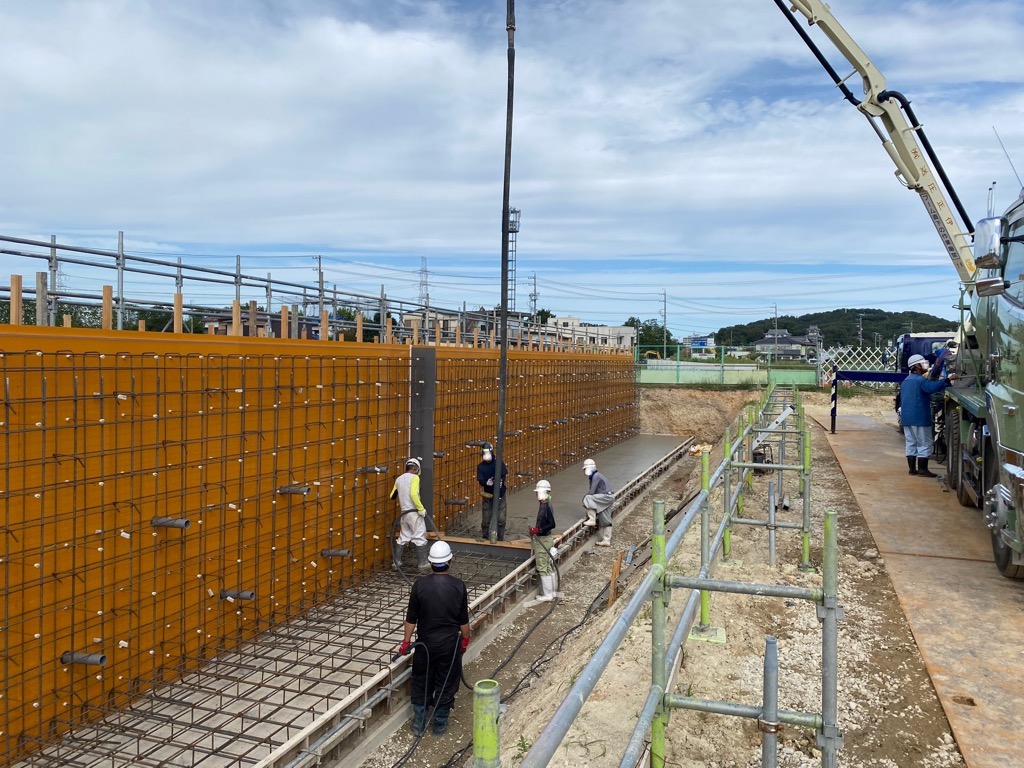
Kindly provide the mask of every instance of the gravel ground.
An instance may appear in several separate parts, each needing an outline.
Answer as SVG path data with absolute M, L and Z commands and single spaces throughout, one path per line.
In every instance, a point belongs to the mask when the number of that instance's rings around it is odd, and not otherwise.
M 839 720 L 845 739 L 839 765 L 935 768 L 964 765 L 870 534 L 822 429 L 815 426 L 812 439 L 812 563 L 821 566 L 821 515 L 826 508 L 839 512 L 840 598 L 846 617 L 840 624 Z M 671 509 L 700 487 L 696 459 L 685 459 L 615 527 L 614 547 L 585 553 L 563 580 L 564 601 L 552 609 L 543 604 L 523 611 L 466 671 L 468 681 L 490 677 L 524 636 L 523 646 L 497 676 L 509 708 L 502 721 L 503 767 L 517 766 L 615 619 L 622 597 L 608 610 L 596 597 L 609 578 L 616 551 L 649 537 L 651 500 L 662 497 Z M 755 705 L 760 701 L 762 660 L 766 635 L 778 638 L 780 665 L 780 707 L 804 711 L 820 710 L 820 626 L 811 604 L 717 593 L 711 601 L 711 625 L 725 629 L 725 644 L 687 641 L 675 693 Z M 632 629 L 549 765 L 588 768 L 617 766 L 650 685 L 650 618 L 647 610 Z M 737 768 L 760 765 L 760 734 L 752 720 L 676 710 L 669 724 L 667 764 L 671 766 Z M 753 393 L 655 389 L 643 391 L 641 420 L 644 431 L 675 434 L 712 444 L 720 455 L 722 433 Z M 776 567 L 769 566 L 766 530 L 741 526 L 733 535 L 733 564 L 718 567 L 717 578 L 808 586 L 820 585 L 820 574 L 800 572 L 799 534 L 783 530 L 778 534 Z M 461 692 L 448 735 L 424 738 L 403 765 L 423 768 L 466 764 L 471 727 L 470 694 Z M 785 768 L 821 765 L 811 732 L 792 727 L 781 731 L 778 765 Z M 891 395 L 843 398 L 841 409 L 891 421 Z M 365 764 L 371 768 L 390 768 L 401 762 L 413 738 L 403 730 Z M 744 507 L 748 517 L 766 516 L 768 482 L 775 474 L 758 477 Z M 670 567 L 691 574 L 700 558 L 696 537 L 687 537 Z M 828 393 L 810 393 L 803 396 L 808 412 L 827 419 Z M 782 519 L 799 520 L 801 506 L 794 477 L 788 479 L 785 491 L 794 501 Z M 669 624 L 685 605 L 686 593 L 680 589 L 669 604 Z M 713 496 L 712 510 L 721 510 L 721 501 Z

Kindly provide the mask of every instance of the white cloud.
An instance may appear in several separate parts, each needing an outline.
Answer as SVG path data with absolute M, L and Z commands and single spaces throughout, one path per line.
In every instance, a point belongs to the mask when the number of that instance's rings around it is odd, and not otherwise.
M 389 283 L 389 291 L 415 298 L 421 255 L 430 259 L 433 303 L 497 304 L 506 80 L 504 6 L 453 2 L 169 3 L 94 0 L 9 5 L 0 8 L 1 179 L 0 232 L 21 237 L 53 232 L 65 240 L 115 247 L 117 230 L 125 229 L 130 247 L 147 252 L 227 254 L 227 259 L 186 258 L 233 268 L 233 253 L 246 254 L 246 271 L 284 276 L 294 254 L 324 253 L 407 272 L 347 275 L 352 291 Z M 547 282 L 539 303 L 593 319 L 618 321 L 631 314 L 628 296 L 602 295 L 601 288 L 629 283 L 639 307 L 664 288 L 678 302 L 733 299 L 727 306 L 811 305 L 792 289 L 800 266 L 811 277 L 831 268 L 862 276 L 811 284 L 817 305 L 848 306 L 925 296 L 930 311 L 950 316 L 950 299 L 932 288 L 914 291 L 915 272 L 887 278 L 887 270 L 921 269 L 923 280 L 947 280 L 955 298 L 956 276 L 916 196 L 899 189 L 880 143 L 864 120 L 840 95 L 770 0 L 712 8 L 666 0 L 565 0 L 518 7 L 516 90 L 511 199 L 524 213 L 518 244 L 520 309 L 530 289 L 521 282 L 534 273 Z M 988 184 L 996 180 L 1002 208 L 1019 186 L 990 128 L 994 125 L 1024 170 L 1024 85 L 1018 67 L 1024 47 L 1024 10 L 1016 3 L 845 0 L 832 10 L 898 89 L 910 98 L 973 218 L 983 216 Z M 842 75 L 851 69 L 815 30 L 814 37 Z M 557 292 L 569 284 L 590 287 L 590 297 Z M 736 282 L 737 269 L 756 278 Z M 729 321 L 715 316 L 708 330 Z

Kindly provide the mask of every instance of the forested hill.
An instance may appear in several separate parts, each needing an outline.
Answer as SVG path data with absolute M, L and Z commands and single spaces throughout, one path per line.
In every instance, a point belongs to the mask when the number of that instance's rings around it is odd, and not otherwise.
M 798 316 L 778 315 L 777 328 L 788 330 L 791 335 L 800 336 L 806 335 L 810 326 L 816 325 L 823 337 L 824 347 L 843 345 L 855 346 L 862 338 L 864 346 L 875 346 L 876 342 L 885 343 L 906 332 L 955 331 L 959 323 L 921 312 L 889 312 L 877 309 L 857 309 L 851 308 Z M 715 336 L 718 345 L 741 346 L 752 344 L 765 337 L 768 330 L 775 327 L 776 321 L 773 316 L 765 319 L 741 325 L 726 326 L 716 331 Z

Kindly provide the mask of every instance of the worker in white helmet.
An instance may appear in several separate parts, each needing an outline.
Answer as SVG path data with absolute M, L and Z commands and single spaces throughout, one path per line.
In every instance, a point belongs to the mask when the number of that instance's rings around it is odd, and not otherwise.
M 594 546 L 610 547 L 611 529 L 612 523 L 611 514 L 614 503 L 614 494 L 606 477 L 597 470 L 596 462 L 592 459 L 586 459 L 583 468 L 589 482 L 588 492 L 583 498 L 583 506 L 588 516 L 583 525 L 590 527 L 598 527 L 599 537 Z
M 926 377 L 929 368 L 927 359 L 921 355 L 915 354 L 908 359 L 909 374 L 900 386 L 901 421 L 905 440 L 905 452 L 910 476 L 914 475 L 934 478 L 938 475 L 930 471 L 928 464 L 933 450 L 934 429 L 932 403 L 932 395 L 948 387 L 955 376 L 934 380 Z
M 506 463 L 502 460 L 500 474 L 495 462 L 492 443 L 484 442 L 481 446 L 481 460 L 477 467 L 477 481 L 481 488 L 482 499 L 481 512 L 481 539 L 490 540 L 492 523 L 495 527 L 496 541 L 504 541 L 507 516 L 506 481 L 508 470 Z
M 551 489 L 550 481 L 541 479 L 535 487 L 539 505 L 535 526 L 530 529 L 531 545 L 535 558 L 535 564 L 541 581 L 541 594 L 537 599 L 542 602 L 550 602 L 556 598 L 557 576 L 553 563 L 558 551 L 554 544 L 552 533 L 556 526 L 550 499 Z
M 415 646 L 411 680 L 411 695 L 414 714 L 410 729 L 418 736 L 424 733 L 431 714 L 433 736 L 442 736 L 446 732 L 449 718 L 462 675 L 462 657 L 470 641 L 468 594 L 465 582 L 449 573 L 452 556 L 450 544 L 438 540 L 429 549 L 430 575 L 417 579 L 413 584 L 405 618 L 403 640 L 398 649 L 398 654 L 405 655 Z M 414 630 L 417 637 L 416 644 L 411 643 Z
M 426 510 L 420 498 L 420 478 L 421 464 L 417 458 L 409 458 L 405 465 L 405 472 L 396 480 L 389 498 L 398 500 L 400 508 L 400 527 L 394 559 L 396 568 L 400 570 L 405 546 L 410 542 L 416 547 L 417 557 L 417 567 L 421 570 L 429 569 L 428 556 L 429 547 L 426 536 Z

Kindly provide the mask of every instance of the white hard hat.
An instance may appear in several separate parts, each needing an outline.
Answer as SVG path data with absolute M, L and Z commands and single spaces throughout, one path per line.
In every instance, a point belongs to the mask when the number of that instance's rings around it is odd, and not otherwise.
M 589 469 L 596 469 L 596 462 L 592 459 L 586 459 L 583 464 L 584 470 Z
M 551 488 L 550 482 L 542 479 L 543 480 L 538 481 L 535 488 L 535 492 L 543 491 L 550 492 Z
M 441 564 L 449 562 L 452 558 L 452 554 L 451 549 L 447 542 L 443 541 L 436 541 L 430 548 L 428 556 L 428 562 L 435 564 Z
M 421 470 L 421 464 L 418 458 L 410 458 L 406 461 L 405 468 L 408 469 L 413 467 L 417 470 Z
M 926 358 L 919 354 L 915 354 L 910 356 L 908 360 L 908 368 L 912 369 L 916 366 L 922 364 L 927 365 L 927 361 Z

